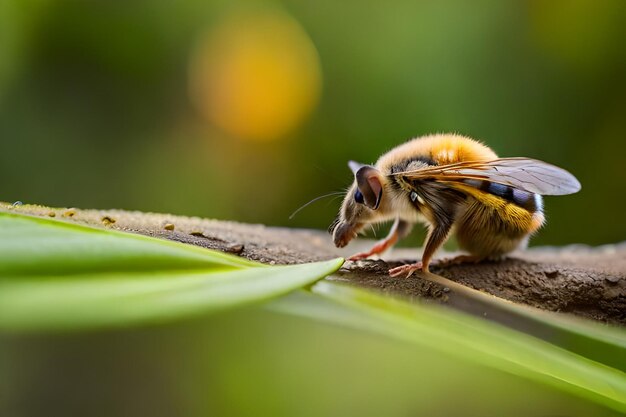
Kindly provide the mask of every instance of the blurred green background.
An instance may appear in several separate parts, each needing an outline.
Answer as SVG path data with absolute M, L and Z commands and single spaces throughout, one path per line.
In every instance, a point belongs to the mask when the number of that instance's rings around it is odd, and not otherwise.
M 0 385 L 3 395 L 0 402 L 2 416 L 147 416 L 160 417 L 183 416 L 275 416 L 320 417 L 382 416 L 475 417 L 493 416 L 524 417 L 530 416 L 617 417 L 621 414 L 568 392 L 513 374 L 462 360 L 434 349 L 415 346 L 367 332 L 277 313 L 254 307 L 206 318 L 191 320 L 172 326 L 121 331 L 70 333 L 60 337 L 24 336 L 10 338 L 0 334 Z
M 0 199 L 58 206 L 136 209 L 298 227 L 326 228 L 336 213 L 339 201 L 320 201 L 289 221 L 290 212 L 318 195 L 343 189 L 352 179 L 345 163 L 349 158 L 371 163 L 383 152 L 411 137 L 436 132 L 458 132 L 484 141 L 502 156 L 531 156 L 571 169 L 583 184 L 580 194 L 546 200 L 548 227 L 535 238 L 534 244 L 611 243 L 626 238 L 626 223 L 623 218 L 626 189 L 626 171 L 624 167 L 626 112 L 626 3 L 618 0 L 504 2 L 500 1 L 344 2 L 287 0 L 282 2 L 162 1 L 103 2 L 31 0 L 2 0 L 0 8 Z

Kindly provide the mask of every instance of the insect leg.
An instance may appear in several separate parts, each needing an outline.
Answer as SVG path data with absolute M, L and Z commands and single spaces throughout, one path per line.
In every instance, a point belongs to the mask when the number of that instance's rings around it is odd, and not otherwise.
M 439 223 L 430 228 L 425 245 L 422 261 L 412 264 L 403 265 L 389 270 L 389 275 L 393 277 L 404 276 L 409 277 L 414 271 L 421 270 L 429 273 L 429 264 L 434 254 L 446 240 L 451 228 L 453 222 L 445 222 Z
M 423 255 L 422 256 L 422 271 L 429 272 L 429 265 L 434 254 L 446 241 L 452 226 L 452 222 L 447 222 L 447 221 L 435 225 L 429 229 L 429 232 L 426 241 Z

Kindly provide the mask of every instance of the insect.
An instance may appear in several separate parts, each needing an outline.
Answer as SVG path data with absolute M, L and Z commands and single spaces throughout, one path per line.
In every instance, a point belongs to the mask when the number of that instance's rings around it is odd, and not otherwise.
M 523 157 L 499 158 L 490 148 L 470 138 L 453 134 L 439 134 L 413 139 L 382 155 L 373 167 L 350 161 L 349 165 L 356 179 L 345 195 L 339 214 L 329 229 L 337 247 L 344 247 L 367 225 L 390 221 L 394 222 L 388 235 L 366 252 L 354 254 L 349 260 L 358 260 L 381 254 L 410 233 L 415 222 L 426 223 L 428 230 L 421 261 L 388 270 L 391 276 L 409 276 L 416 270 L 428 271 L 435 253 L 453 232 L 461 249 L 470 253 L 453 259 L 452 263 L 477 262 L 487 259 L 496 259 L 519 248 L 526 248 L 529 237 L 545 223 L 542 195 L 566 195 L 579 191 L 581 186 L 577 179 L 567 171 L 542 161 Z

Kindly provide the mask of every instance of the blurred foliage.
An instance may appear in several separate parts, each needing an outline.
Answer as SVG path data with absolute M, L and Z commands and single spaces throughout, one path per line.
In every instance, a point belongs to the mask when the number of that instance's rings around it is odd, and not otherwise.
M 546 199 L 548 226 L 532 241 L 536 244 L 607 243 L 625 239 L 626 225 L 622 217 L 626 191 L 626 171 L 623 167 L 626 101 L 626 3 L 619 0 L 598 0 L 503 2 L 497 0 L 424 2 L 342 2 L 287 0 L 282 2 L 158 1 L 104 2 L 24 0 L 5 0 L 0 3 L 0 174 L 3 179 L 0 200 L 19 200 L 58 206 L 140 209 L 290 226 L 324 228 L 331 222 L 339 202 L 320 202 L 288 221 L 289 214 L 311 198 L 346 187 L 351 179 L 345 164 L 348 158 L 372 163 L 382 152 L 411 137 L 434 132 L 459 132 L 482 140 L 504 156 L 531 156 L 571 169 L 584 185 L 579 195 Z M 193 67 L 200 58 L 208 60 L 208 67 Z M 246 44 L 250 53 L 236 53 Z
M 132 234 L 105 230 L 0 211 L 0 330 L 6 331 L 76 329 L 121 326 L 171 321 L 181 317 L 220 311 L 282 295 L 323 278 L 339 269 L 344 261 L 340 258 L 329 261 L 296 265 L 269 266 L 217 251 L 210 251 L 189 245 Z
M 428 303 L 412 303 L 333 281 L 317 281 L 341 267 L 343 259 L 289 266 L 266 266 L 219 252 L 150 237 L 17 214 L 5 207 L 0 213 L 0 416 L 49 415 L 134 415 L 323 416 L 490 415 L 523 416 L 528 415 L 609 416 L 626 411 L 626 380 L 624 356 L 626 335 L 623 329 L 592 322 L 577 322 L 553 313 L 537 314 L 544 340 L 468 314 Z M 491 306 L 510 305 L 494 297 Z
M 585 399 L 512 374 L 474 364 L 430 348 L 417 349 L 413 345 L 367 332 L 254 307 L 170 325 L 129 330 L 21 336 L 0 335 L 0 386 L 4 387 L 0 410 L 3 415 L 39 416 L 53 413 L 66 416 L 102 415 L 111 416 L 259 416 L 422 416 L 443 417 L 461 415 L 469 417 L 496 416 L 520 417 L 531 416 L 616 416 L 620 414 Z
M 429 347 L 421 347 L 368 332 L 253 307 L 169 325 L 129 330 L 38 335 L 0 335 L 0 386 L 4 387 L 0 410 L 3 415 L 39 416 L 53 413 L 66 416 L 102 415 L 111 416 L 269 416 L 465 416 L 469 417 L 498 416 L 516 417 L 535 416 L 607 417 L 622 415 L 579 396 L 509 373 L 472 363 Z

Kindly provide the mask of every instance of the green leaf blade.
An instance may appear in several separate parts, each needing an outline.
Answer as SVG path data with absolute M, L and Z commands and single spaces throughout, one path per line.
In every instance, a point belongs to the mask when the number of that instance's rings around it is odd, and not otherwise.
M 285 298 L 273 302 L 270 306 L 280 311 L 305 316 L 387 336 L 448 354 L 467 361 L 477 363 L 540 382 L 584 398 L 620 412 L 626 412 L 626 373 L 619 370 L 558 347 L 529 335 L 450 310 L 430 305 L 410 304 L 406 302 L 349 286 L 323 281 L 310 288 L 313 294 L 342 306 L 345 311 L 338 309 L 335 313 L 303 305 L 289 304 Z
M 94 228 L 58 221 L 4 212 L 0 212 L 0 280 L 9 276 L 30 275 L 42 276 L 51 275 L 68 275 L 82 273 L 134 271 L 148 271 L 209 269 L 228 270 L 259 265 L 244 259 L 215 251 L 209 251 L 188 245 L 127 233 Z
M 342 258 L 329 261 L 307 264 L 203 273 L 182 272 L 163 274 L 138 274 L 132 277 L 104 274 L 93 276 L 76 275 L 69 279 L 50 277 L 44 281 L 32 280 L 11 280 L 0 285 L 0 329 L 7 331 L 28 331 L 123 326 L 170 321 L 182 317 L 211 313 L 276 297 L 312 283 L 335 271 L 343 262 Z
M 182 244 L 125 233 L 92 228 L 51 220 L 0 212 L 0 330 L 15 332 L 48 331 L 134 325 L 169 321 L 193 315 L 211 313 L 276 297 L 315 282 L 340 268 L 344 261 L 340 258 L 323 262 L 285 266 L 267 266 L 219 252 Z

